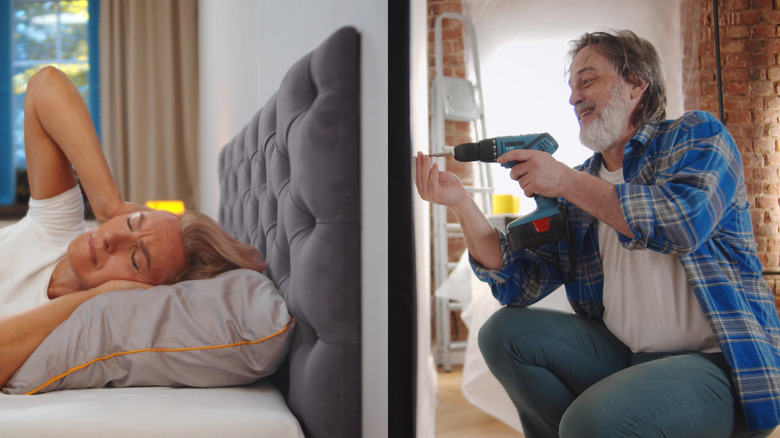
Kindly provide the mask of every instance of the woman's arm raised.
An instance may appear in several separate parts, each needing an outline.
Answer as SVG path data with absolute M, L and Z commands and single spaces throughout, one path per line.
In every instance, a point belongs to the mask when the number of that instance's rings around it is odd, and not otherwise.
M 129 206 L 123 200 L 110 172 L 85 103 L 75 86 L 65 74 L 56 68 L 49 66 L 42 69 L 32 76 L 28 84 L 25 100 L 25 148 L 31 196 L 35 199 L 46 199 L 59 194 L 77 185 L 73 169 L 78 175 L 99 223 L 123 212 L 137 210 L 140 206 Z

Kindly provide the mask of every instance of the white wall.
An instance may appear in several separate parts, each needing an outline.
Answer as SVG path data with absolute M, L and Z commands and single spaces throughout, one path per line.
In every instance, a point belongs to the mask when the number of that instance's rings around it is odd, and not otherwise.
M 430 231 L 429 203 L 422 200 L 414 187 L 413 204 L 416 261 L 417 315 L 417 348 L 416 355 L 417 415 L 416 438 L 431 438 L 435 435 L 437 371 L 431 349 L 432 334 L 430 320 L 431 320 Z M 429 134 L 428 111 L 428 66 L 427 37 L 428 33 L 427 0 L 410 0 L 410 88 L 412 144 L 413 151 L 427 151 Z M 409 164 L 413 165 L 411 158 Z
M 269 1 L 245 0 L 199 0 L 200 88 L 200 121 L 201 211 L 216 217 L 218 206 L 218 185 L 216 163 L 220 148 L 233 137 L 278 87 L 285 72 L 298 59 L 315 48 L 335 30 L 345 25 L 355 26 L 361 34 L 362 92 L 361 98 L 362 174 L 362 250 L 363 374 L 363 436 L 379 437 L 387 432 L 387 203 L 387 40 L 388 36 L 386 0 L 291 0 Z
M 260 56 L 255 28 L 258 23 L 258 2 L 250 0 L 230 0 L 226 1 L 200 0 L 199 5 L 199 73 L 200 87 L 199 91 L 200 123 L 200 211 L 217 218 L 219 194 L 217 162 L 220 149 L 249 121 L 265 100 L 260 97 Z

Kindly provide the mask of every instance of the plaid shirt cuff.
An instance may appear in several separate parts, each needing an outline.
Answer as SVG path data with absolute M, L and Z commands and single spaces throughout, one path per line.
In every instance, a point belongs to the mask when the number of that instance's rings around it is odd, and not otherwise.
M 502 257 L 502 268 L 498 270 L 492 270 L 484 267 L 469 254 L 469 261 L 473 271 L 479 280 L 489 284 L 504 284 L 513 274 L 511 266 L 513 261 L 512 254 L 509 248 L 507 239 L 505 233 L 497 228 L 495 230 L 499 237 Z

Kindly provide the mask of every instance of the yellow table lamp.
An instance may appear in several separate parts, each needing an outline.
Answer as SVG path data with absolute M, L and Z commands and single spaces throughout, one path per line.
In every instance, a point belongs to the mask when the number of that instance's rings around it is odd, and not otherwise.
M 180 214 L 184 212 L 185 208 L 184 203 L 179 200 L 151 200 L 146 202 L 146 206 L 153 209 L 167 211 L 176 214 Z

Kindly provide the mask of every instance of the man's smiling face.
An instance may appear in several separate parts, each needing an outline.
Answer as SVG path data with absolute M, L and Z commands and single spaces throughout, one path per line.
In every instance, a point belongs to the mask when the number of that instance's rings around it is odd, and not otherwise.
M 570 69 L 571 74 L 569 84 L 572 90 L 569 103 L 573 105 L 581 128 L 580 139 L 583 144 L 597 152 L 603 152 L 631 135 L 635 129 L 630 123 L 630 117 L 639 101 L 632 98 L 631 85 L 621 77 L 610 61 L 590 46 L 588 46 L 579 51 L 572 61 Z

